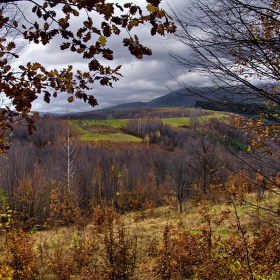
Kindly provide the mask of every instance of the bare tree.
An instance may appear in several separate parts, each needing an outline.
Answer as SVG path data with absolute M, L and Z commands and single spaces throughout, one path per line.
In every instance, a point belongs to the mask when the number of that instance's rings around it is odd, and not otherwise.
M 251 107 L 257 108 L 254 117 L 233 117 L 234 129 L 240 129 L 248 135 L 249 147 L 254 153 L 241 154 L 233 152 L 240 165 L 244 165 L 249 173 L 260 174 L 260 180 L 255 180 L 253 185 L 279 195 L 280 186 L 278 178 L 279 164 L 275 163 L 275 159 L 280 159 L 280 146 L 279 137 L 280 129 L 279 114 L 280 96 L 279 92 L 280 88 L 280 39 L 279 35 L 280 27 L 280 0 L 189 0 L 184 8 L 172 7 L 173 14 L 178 27 L 175 38 L 187 48 L 183 55 L 170 51 L 171 57 L 188 71 L 209 77 L 209 90 L 207 91 L 196 88 L 196 92 L 182 81 L 177 81 L 192 94 L 197 94 L 220 105 L 226 102 L 239 105 L 245 104 Z M 261 210 L 266 210 L 266 214 L 279 226 L 279 216 L 278 207 L 268 204 Z M 260 209 L 258 205 L 253 206 Z
M 13 2 L 5 2 L 0 4 L 0 9 L 1 17 L 5 18 L 7 19 L 0 24 L 1 51 L 1 64 L 9 63 L 12 69 L 16 60 L 16 56 L 27 46 L 28 42 L 23 40 L 22 36 L 21 25 L 23 21 L 23 14 L 25 10 L 23 6 L 19 3 Z M 0 87 L 0 102 L 1 112 L 0 117 L 1 121 L 0 128 L 0 149 L 8 149 L 10 145 L 9 141 L 9 137 L 12 130 L 12 124 L 18 120 L 20 120 L 20 116 L 14 117 L 11 110 L 5 110 L 4 108 L 8 106 L 9 107 L 11 106 L 11 102 L 4 93 L 4 87 Z M 13 52 L 8 51 L 4 51 L 5 47 L 9 49 L 8 44 L 13 41 L 15 47 Z M 4 71 L 0 71 L 3 73 L 0 75 L 1 79 L 4 75 Z M 17 26 L 15 26 L 14 22 L 18 22 Z M 5 71 L 9 69 L 6 67 Z
M 182 55 L 170 51 L 171 57 L 188 71 L 207 76 L 209 80 L 209 89 L 206 91 L 199 88 L 194 89 L 181 81 L 177 81 L 192 94 L 197 94 L 221 106 L 225 103 L 234 104 L 242 109 L 244 104 L 244 108 L 252 107 L 256 109 L 254 118 L 244 118 L 234 117 L 235 128 L 240 128 L 247 134 L 250 141 L 249 146 L 252 150 L 263 149 L 270 154 L 274 154 L 280 158 L 279 139 L 280 128 L 278 115 L 280 102 L 279 90 L 280 70 L 279 58 L 280 54 L 280 39 L 279 35 L 280 23 L 280 8 L 279 1 L 269 0 L 260 1 L 256 0 L 190 0 L 183 8 L 173 7 L 172 9 L 178 29 L 174 37 L 185 46 L 187 51 Z
M 24 15 L 26 12 L 26 8 L 19 2 L 5 2 L 0 4 L 0 10 L 3 16 L 8 18 L 8 20 L 0 29 L 0 37 L 6 39 L 6 41 L 3 45 L 4 47 L 7 41 L 13 41 L 15 44 L 15 49 L 13 50 L 13 54 L 6 52 L 2 58 L 7 59 L 11 65 L 15 60 L 15 55 L 18 54 L 27 46 L 28 42 L 22 38 L 23 31 L 20 24 L 24 21 Z M 13 24 L 18 21 L 17 25 Z
M 188 71 L 208 76 L 210 86 L 206 98 L 213 99 L 217 94 L 220 101 L 228 100 L 230 95 L 230 100 L 237 103 L 249 101 L 258 105 L 262 102 L 279 105 L 280 101 L 279 88 L 280 69 L 279 62 L 279 48 L 280 8 L 279 1 L 267 0 L 262 1 L 256 0 L 191 0 L 183 7 L 172 7 L 174 17 L 179 28 L 174 36 L 179 42 L 183 43 L 186 48 L 183 56 L 170 50 L 171 57 Z M 182 81 L 177 81 L 192 93 L 192 89 Z M 270 106 L 271 114 L 275 112 Z M 196 95 L 200 90 L 196 89 Z
M 65 135 L 63 139 L 61 147 L 62 151 L 62 160 L 63 158 L 65 168 L 62 172 L 63 180 L 66 184 L 67 185 L 67 189 L 69 193 L 73 190 L 73 186 L 75 181 L 75 174 L 74 161 L 76 157 L 76 148 L 78 140 L 75 136 L 71 134 L 71 131 L 69 125 L 69 121 L 67 121 L 67 125 L 65 129 Z
M 176 197 L 179 203 L 180 214 L 182 214 L 183 210 L 183 204 L 188 195 L 189 195 L 193 178 L 192 177 L 191 170 L 187 156 L 182 156 L 182 151 L 180 151 L 180 156 L 179 153 L 174 154 L 174 155 L 171 160 L 170 165 L 169 173 L 171 177 L 171 188 L 169 192 L 169 195 Z
M 206 138 L 206 136 L 199 136 L 196 141 L 190 145 L 189 151 L 191 159 L 191 163 L 190 163 L 189 167 L 194 174 L 194 182 L 201 190 L 203 194 L 209 193 L 210 186 L 218 183 L 217 172 L 219 168 L 218 161 L 215 156 L 216 150 L 216 144 Z

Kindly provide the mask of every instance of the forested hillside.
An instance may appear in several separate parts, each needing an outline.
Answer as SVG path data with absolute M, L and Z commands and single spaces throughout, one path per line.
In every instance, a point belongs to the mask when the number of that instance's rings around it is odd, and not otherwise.
M 215 140 L 214 131 L 209 131 L 205 128 L 175 130 L 170 126 L 165 124 L 158 118 L 129 120 L 126 130 L 143 138 L 143 143 L 147 134 L 149 138 L 149 145 L 111 151 L 107 149 L 105 144 L 92 142 L 86 144 L 80 141 L 69 123 L 69 132 L 66 120 L 45 117 L 37 120 L 37 132 L 29 137 L 24 127 L 15 127 L 12 147 L 6 160 L 1 158 L 2 174 L 0 178 L 2 189 L 7 195 L 11 209 L 17 209 L 19 221 L 23 222 L 25 228 L 30 229 L 36 225 L 43 227 L 49 218 L 51 207 L 51 192 L 56 191 L 62 201 L 66 191 L 73 196 L 76 207 L 83 212 L 88 212 L 93 205 L 100 205 L 103 201 L 107 202 L 114 201 L 115 208 L 122 213 L 135 210 L 141 210 L 147 201 L 153 201 L 157 207 L 161 205 L 163 197 L 174 193 L 177 197 L 181 191 L 183 196 L 178 198 L 181 203 L 189 197 L 206 194 L 212 183 L 227 182 L 230 169 L 220 169 L 224 164 L 232 169 L 243 170 L 242 166 L 231 154 L 227 149 L 239 148 L 237 143 L 235 147 L 224 146 Z M 213 122 L 215 133 L 226 135 L 232 142 L 241 143 L 244 139 L 239 135 L 229 130 L 224 125 Z M 191 190 L 194 184 L 203 185 L 203 192 Z M 177 173 L 181 170 L 183 178 L 177 179 Z M 63 214 L 60 218 L 62 224 L 70 222 L 63 221 Z M 71 166 L 67 166 L 68 162 L 68 156 L 70 156 Z M 180 190 L 176 189 L 184 182 Z M 27 149 L 22 149 L 23 144 Z M 66 177 L 71 173 L 71 178 Z M 68 142 L 68 132 L 70 141 Z
M 178 107 L 155 108 L 143 107 L 120 109 L 114 108 L 80 113 L 68 115 L 60 116 L 60 118 L 65 119 L 71 118 L 72 119 L 93 119 L 97 120 L 114 119 L 131 119 L 148 118 L 152 118 L 156 117 L 161 118 L 184 117 L 199 116 L 210 114 L 214 114 L 206 111 L 202 112 L 198 107 L 198 110 L 183 107 L 182 105 Z
M 0 178 L 2 209 L 2 227 L 19 229 L 25 232 L 36 231 L 44 231 L 55 228 L 78 226 L 82 233 L 92 222 L 101 236 L 105 229 L 105 238 L 120 222 L 114 225 L 115 218 L 128 213 L 137 213 L 139 221 L 147 219 L 147 211 L 155 211 L 161 207 L 169 208 L 177 215 L 189 212 L 189 205 L 201 204 L 214 205 L 218 203 L 226 203 L 228 194 L 232 200 L 235 196 L 234 191 L 254 194 L 258 194 L 261 200 L 270 183 L 278 179 L 279 162 L 271 156 L 251 154 L 247 152 L 248 139 L 242 131 L 231 129 L 231 118 L 212 119 L 202 123 L 194 121 L 183 127 L 176 127 L 166 124 L 158 117 L 159 113 L 166 117 L 167 111 L 152 112 L 146 109 L 129 111 L 135 118 L 130 119 L 122 130 L 142 138 L 143 143 L 134 143 L 133 145 L 115 144 L 113 148 L 105 141 L 80 141 L 72 121 L 53 117 L 47 115 L 36 120 L 36 133 L 30 136 L 24 127 L 15 126 L 12 139 L 13 144 L 7 158 L 1 158 L 1 167 L 2 173 Z M 166 226 L 163 242 L 174 242 L 173 237 L 182 234 Z M 154 249 L 154 258 L 160 264 L 166 249 Z M 189 242 L 201 242 L 205 238 L 210 238 L 208 230 L 201 235 L 197 235 L 197 240 L 191 241 L 191 236 L 186 237 Z M 131 250 L 136 250 L 136 240 L 129 239 L 126 250 L 128 255 Z M 175 265 L 172 269 L 180 280 L 184 274 Z M 121 236 L 112 236 L 111 245 L 118 241 Z M 169 116 L 182 115 L 183 110 L 179 109 Z M 227 219 L 224 210 L 219 215 L 222 220 Z M 201 213 L 209 218 L 206 207 Z M 134 264 L 129 264 L 136 270 L 138 256 Z M 50 271 L 46 270 L 44 279 L 48 279 Z M 25 238 L 23 232 L 15 238 Z M 149 262 L 148 254 L 142 261 Z M 76 270 L 71 273 L 83 273 Z M 140 278 L 141 271 L 136 273 Z M 206 110 L 204 114 L 212 114 Z M 34 268 L 39 266 L 36 261 Z M 180 256 L 174 254 L 174 259 Z M 87 263 L 81 263 L 83 268 Z M 117 230 L 126 230 L 121 227 Z M 71 259 L 74 263 L 78 260 Z M 56 270 L 53 275 L 58 275 Z M 89 258 L 90 263 L 94 260 Z

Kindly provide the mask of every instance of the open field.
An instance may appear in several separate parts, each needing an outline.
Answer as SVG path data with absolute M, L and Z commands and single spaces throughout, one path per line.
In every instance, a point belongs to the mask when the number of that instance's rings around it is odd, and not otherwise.
M 191 122 L 196 122 L 200 124 L 206 123 L 209 120 L 214 118 L 219 120 L 223 118 L 227 117 L 227 114 L 223 112 L 211 111 L 210 110 L 208 115 L 202 116 L 185 117 L 177 118 L 162 118 L 162 121 L 165 123 L 175 127 L 184 126 L 189 126 L 193 123 Z M 204 111 L 208 111 L 209 110 L 202 110 Z
M 78 132 L 80 141 L 102 141 L 125 142 L 142 142 L 142 139 L 123 132 L 120 128 L 122 127 L 121 122 L 103 121 L 92 121 L 88 122 L 83 120 L 84 125 L 79 124 L 78 121 L 71 121 L 74 127 Z M 113 127 L 117 125 L 117 128 Z
M 133 142 L 138 143 L 142 142 L 142 139 L 123 132 L 122 128 L 125 128 L 129 120 L 127 119 L 118 119 L 116 120 L 73 120 L 72 123 L 75 129 L 78 131 L 80 140 L 85 141 L 101 141 L 124 142 Z M 174 127 L 187 127 L 194 122 L 197 122 L 201 124 L 212 118 L 221 119 L 226 116 L 226 113 L 213 111 L 203 110 L 203 112 L 205 111 L 207 115 L 203 116 L 184 117 L 170 118 L 162 118 L 161 120 L 165 123 L 170 125 Z M 195 112 L 196 109 L 192 108 L 187 108 L 186 110 Z M 177 108 L 172 108 L 171 111 L 178 110 Z M 168 109 L 162 109 L 165 110 L 170 110 Z
M 142 142 L 142 139 L 139 138 L 131 135 L 130 134 L 118 133 L 114 133 L 104 134 L 101 132 L 93 132 L 93 130 L 95 129 L 91 128 L 91 131 L 85 135 L 80 136 L 80 140 L 85 141 L 104 141 L 123 142 Z
M 118 129 L 120 129 L 123 127 L 125 127 L 128 121 L 129 120 L 123 119 L 119 119 L 117 120 L 80 120 L 82 121 L 75 120 L 75 123 L 80 123 L 78 122 L 85 124 L 86 127 L 97 126 L 103 126 L 110 127 Z

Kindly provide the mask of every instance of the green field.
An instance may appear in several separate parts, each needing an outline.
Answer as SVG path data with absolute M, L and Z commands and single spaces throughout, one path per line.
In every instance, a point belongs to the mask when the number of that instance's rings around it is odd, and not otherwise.
M 111 127 L 117 129 L 123 127 L 125 122 L 127 122 L 127 120 L 106 120 L 102 121 L 96 120 L 83 120 L 82 122 L 86 124 L 85 128 L 78 124 L 79 121 L 75 120 L 76 121 L 71 121 L 71 122 L 73 126 L 79 134 L 79 139 L 82 141 L 102 141 L 123 142 L 142 142 L 142 139 L 122 132 L 103 134 L 104 133 L 90 132 L 87 128 L 87 127 L 98 126 Z
M 100 133 L 92 133 L 88 132 L 80 136 L 80 140 L 85 141 L 102 141 L 121 142 L 142 142 L 142 139 L 128 134 L 120 133 L 115 133 L 104 135 Z
M 203 116 L 186 117 L 176 118 L 162 118 L 161 120 L 165 123 L 175 127 L 182 126 L 188 126 L 192 123 L 190 122 L 196 122 L 200 124 L 206 123 L 209 120 L 214 118 L 219 120 L 226 117 L 227 115 L 226 113 L 222 112 L 212 111 L 208 111 L 214 114 L 211 114 Z
M 120 119 L 116 120 L 74 120 L 74 121 L 77 125 L 79 121 L 83 122 L 86 126 L 101 126 L 112 127 L 118 129 L 119 129 L 126 126 L 128 121 L 127 119 Z
M 129 120 L 128 119 L 106 120 L 89 120 L 72 120 L 71 122 L 73 126 L 79 134 L 80 140 L 85 141 L 101 141 L 124 142 L 142 142 L 142 139 L 122 132 L 120 129 L 126 127 Z M 170 125 L 174 127 L 183 126 L 189 126 L 192 122 L 196 122 L 202 124 L 208 120 L 213 118 L 220 119 L 226 117 L 226 113 L 213 111 L 203 110 L 208 114 L 204 116 L 183 117 L 171 118 L 162 118 L 161 120 L 165 123 Z M 118 131 L 106 131 L 106 128 L 116 129 Z M 99 131 L 94 131 L 94 127 L 99 127 Z M 102 131 L 102 127 L 104 127 L 104 131 Z

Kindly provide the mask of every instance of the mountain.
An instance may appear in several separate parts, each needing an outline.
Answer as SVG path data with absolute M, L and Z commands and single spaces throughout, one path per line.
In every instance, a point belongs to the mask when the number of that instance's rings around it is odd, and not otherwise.
M 179 107 L 184 107 L 188 108 L 195 107 L 196 102 L 199 100 L 204 100 L 204 98 L 202 98 L 191 93 L 184 89 L 179 89 L 181 90 L 171 92 L 163 96 L 154 99 L 148 102 L 137 102 L 125 103 L 114 106 L 106 109 L 123 109 L 138 108 L 142 107 L 155 108 Z
M 148 104 L 150 102 L 142 102 L 141 101 L 137 102 L 125 103 L 114 106 L 108 108 L 108 107 L 100 110 L 117 109 L 127 109 L 136 108 L 145 107 L 149 107 Z
M 169 93 L 161 97 L 159 97 L 148 102 L 148 107 L 153 108 L 175 107 L 184 107 L 188 108 L 195 107 L 195 105 L 198 100 L 202 100 L 204 99 L 191 93 L 184 89 L 180 89 L 180 90 Z
M 182 107 L 189 108 L 196 107 L 197 102 L 209 102 L 218 101 L 226 103 L 246 103 L 248 98 L 248 92 L 244 94 L 244 89 L 238 87 L 227 89 L 229 88 L 200 87 L 191 87 L 187 89 L 180 89 L 176 91 L 171 92 L 163 96 L 154 99 L 148 102 L 139 102 L 125 103 L 114 106 L 106 109 L 126 109 L 143 107 L 154 108 Z
M 148 102 L 137 102 L 125 103 L 114 106 L 92 111 L 70 114 L 74 116 L 100 119 L 104 118 L 104 114 L 110 115 L 114 110 L 114 115 L 119 114 L 119 118 L 122 118 L 122 114 L 124 114 L 126 110 L 140 108 L 166 108 L 177 107 L 192 108 L 199 107 L 203 109 L 231 112 L 248 115 L 254 115 L 267 110 L 264 107 L 262 103 L 256 96 L 253 90 L 242 87 L 236 87 L 227 88 L 223 87 L 215 88 L 217 87 L 196 87 L 185 89 L 181 89 L 169 93 L 163 96 L 154 99 Z

